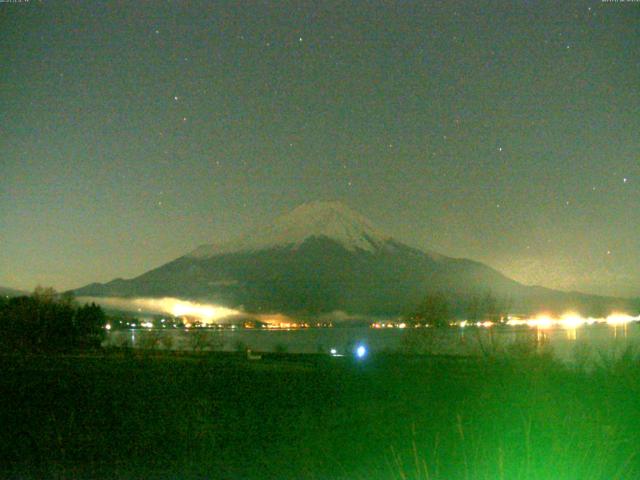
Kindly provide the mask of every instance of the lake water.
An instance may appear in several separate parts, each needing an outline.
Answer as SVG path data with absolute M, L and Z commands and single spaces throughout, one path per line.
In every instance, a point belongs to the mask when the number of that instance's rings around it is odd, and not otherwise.
M 630 347 L 640 347 L 640 322 L 614 326 L 605 324 L 585 325 L 574 329 L 560 328 L 543 329 L 526 327 L 496 326 L 489 328 L 472 327 L 443 329 L 417 328 L 389 328 L 377 329 L 365 327 L 341 328 L 314 328 L 291 330 L 229 329 L 151 329 L 121 330 L 109 332 L 104 344 L 108 346 L 128 345 L 137 348 L 147 348 L 155 344 L 160 348 L 180 350 L 189 350 L 193 349 L 235 351 L 250 349 L 257 352 L 329 353 L 333 348 L 337 354 L 351 355 L 359 345 L 364 345 L 370 355 L 380 352 L 408 352 L 447 355 L 480 355 L 484 352 L 501 351 L 515 351 L 519 349 L 550 349 L 557 358 L 570 362 L 578 358 L 617 357 Z

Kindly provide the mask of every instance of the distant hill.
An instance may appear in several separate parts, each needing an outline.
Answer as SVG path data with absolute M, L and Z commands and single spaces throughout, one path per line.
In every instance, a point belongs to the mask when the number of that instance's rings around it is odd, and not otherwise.
M 0 296 L 6 296 L 11 297 L 18 296 L 27 295 L 30 293 L 10 288 L 0 286 Z
M 252 231 L 236 242 L 201 246 L 190 253 L 132 279 L 117 279 L 105 284 L 94 283 L 75 290 L 76 295 L 89 296 L 157 297 L 168 296 L 212 302 L 235 308 L 242 307 L 251 312 L 317 313 L 339 311 L 362 314 L 395 315 L 407 312 L 430 292 L 444 292 L 457 299 L 490 292 L 498 298 L 508 298 L 514 310 L 528 311 L 577 309 L 585 313 L 635 308 L 630 300 L 556 291 L 541 287 L 524 285 L 479 262 L 449 257 L 412 248 L 381 232 L 367 219 L 338 202 L 315 202 L 303 205 L 276 220 L 272 225 Z

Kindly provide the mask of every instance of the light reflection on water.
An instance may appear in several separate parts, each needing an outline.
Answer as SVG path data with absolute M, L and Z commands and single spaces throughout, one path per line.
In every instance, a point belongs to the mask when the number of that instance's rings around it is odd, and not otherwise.
M 616 325 L 598 324 L 582 326 L 578 328 L 540 328 L 500 326 L 491 328 L 405 329 L 376 329 L 364 327 L 342 328 L 311 328 L 307 329 L 267 331 L 256 329 L 217 330 L 201 329 L 190 330 L 162 329 L 149 330 L 145 329 L 109 331 L 104 345 L 115 346 L 132 346 L 136 348 L 167 348 L 179 350 L 213 350 L 236 351 L 249 349 L 259 352 L 328 353 L 334 348 L 341 354 L 351 354 L 357 345 L 366 344 L 371 353 L 388 352 L 403 352 L 456 355 L 475 355 L 495 351 L 508 351 L 514 348 L 548 349 L 560 360 L 573 360 L 576 350 L 589 351 L 591 356 L 619 354 L 629 347 L 640 347 L 640 323 L 635 322 Z

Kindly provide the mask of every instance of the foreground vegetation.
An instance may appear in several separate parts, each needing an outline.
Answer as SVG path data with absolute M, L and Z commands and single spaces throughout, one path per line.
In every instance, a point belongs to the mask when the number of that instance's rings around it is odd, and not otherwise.
M 640 403 L 640 363 L 632 354 L 587 372 L 555 363 L 549 356 L 530 353 L 480 359 L 459 359 L 400 355 L 372 357 L 362 361 L 324 356 L 271 355 L 251 362 L 243 354 L 202 354 L 148 353 L 125 350 L 93 355 L 15 355 L 0 357 L 0 457 L 0 477 L 39 478 L 388 479 L 618 479 L 640 478 Z
M 71 294 L 59 294 L 51 288 L 37 287 L 32 295 L 9 298 L 0 295 L 0 352 L 19 352 L 24 353 L 45 352 L 49 353 L 94 350 L 99 348 L 104 337 L 106 317 L 101 307 L 94 303 L 79 305 Z

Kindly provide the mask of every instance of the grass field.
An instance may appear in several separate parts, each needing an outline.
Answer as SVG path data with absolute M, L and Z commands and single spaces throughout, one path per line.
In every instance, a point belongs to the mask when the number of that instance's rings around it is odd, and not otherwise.
M 540 479 L 640 479 L 640 363 L 630 355 L 588 372 L 559 365 L 547 356 L 527 355 L 512 358 L 462 359 L 399 356 L 381 356 L 360 361 L 322 356 L 271 355 L 252 362 L 240 355 L 181 356 L 157 353 L 152 355 L 111 353 L 93 356 L 0 357 L 0 475 L 4 478 L 183 478 L 242 479 Z

